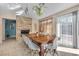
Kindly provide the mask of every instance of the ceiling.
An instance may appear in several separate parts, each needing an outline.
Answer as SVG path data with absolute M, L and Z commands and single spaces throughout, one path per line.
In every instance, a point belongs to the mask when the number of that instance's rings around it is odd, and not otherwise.
M 1 9 L 0 13 L 2 14 L 2 12 L 3 12 L 7 13 L 5 12 L 9 13 L 7 12 L 15 14 L 20 15 L 31 17 L 35 19 L 38 19 L 43 18 L 52 14 L 54 14 L 63 10 L 71 7 L 77 5 L 77 3 L 45 3 L 45 7 L 43 13 L 43 15 L 41 16 L 37 16 L 33 9 L 34 4 L 35 5 L 39 5 L 38 4 L 32 3 L 0 3 L 0 11 Z M 16 8 L 16 6 L 17 6 L 17 7 Z M 28 9 L 27 10 L 27 8 L 28 8 Z M 8 11 L 5 11 L 6 10 Z M 27 11 L 28 11 L 28 12 L 27 13 Z

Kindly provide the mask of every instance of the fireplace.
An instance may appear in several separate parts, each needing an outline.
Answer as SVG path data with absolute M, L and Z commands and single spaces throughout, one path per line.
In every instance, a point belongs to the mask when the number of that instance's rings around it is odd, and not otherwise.
M 21 34 L 29 34 L 30 30 L 21 30 Z

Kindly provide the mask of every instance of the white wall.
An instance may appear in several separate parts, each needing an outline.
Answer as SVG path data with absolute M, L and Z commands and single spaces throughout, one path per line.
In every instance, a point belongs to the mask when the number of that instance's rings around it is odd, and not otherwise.
M 5 29 L 4 25 L 5 24 L 1 22 L 4 22 L 2 20 L 3 18 L 12 19 L 16 20 L 16 15 L 15 11 L 13 11 L 9 10 L 7 4 L 6 3 L 4 4 L 0 4 L 0 18 L 1 16 L 0 21 L 0 43 L 2 43 L 2 40 L 5 40 L 5 32 L 2 30 Z
M 4 18 L 15 19 L 16 19 L 16 15 L 15 11 L 10 10 L 9 11 L 8 6 L 5 2 L 5 4 L 0 4 L 0 16 Z
M 2 18 L 0 16 L 0 45 L 2 42 Z
M 39 30 L 39 23 L 37 19 L 32 19 L 32 32 L 35 33 L 33 32 L 38 32 Z M 35 28 L 36 26 L 36 30 Z

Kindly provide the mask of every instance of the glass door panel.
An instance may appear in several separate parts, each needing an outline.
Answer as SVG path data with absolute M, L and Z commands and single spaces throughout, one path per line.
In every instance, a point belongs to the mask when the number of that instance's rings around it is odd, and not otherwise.
M 60 39 L 58 41 L 59 44 L 65 46 L 69 47 L 73 47 L 73 36 L 72 31 L 73 33 L 72 26 L 73 28 L 73 23 L 72 16 L 73 18 L 72 14 L 68 14 L 63 16 L 58 17 L 57 30 L 57 34 Z

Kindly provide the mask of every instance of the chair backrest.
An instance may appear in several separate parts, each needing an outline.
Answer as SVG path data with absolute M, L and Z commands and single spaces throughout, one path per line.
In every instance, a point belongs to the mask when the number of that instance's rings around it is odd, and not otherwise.
M 51 35 L 51 39 L 48 43 L 48 46 L 45 48 L 52 49 L 50 48 L 56 49 L 57 47 L 57 39 L 55 34 L 53 35 Z
M 39 49 L 39 45 L 38 47 L 35 43 L 34 44 L 30 38 L 29 41 L 28 45 L 30 49 L 34 50 L 38 50 Z
M 43 35 L 48 35 L 48 33 L 44 32 L 39 33 Z
M 28 46 L 30 49 L 34 50 L 38 50 L 40 48 L 34 43 L 33 43 L 31 39 L 24 35 L 22 35 L 22 37 L 24 41 Z
M 49 39 L 48 45 L 50 43 L 53 43 L 56 37 L 55 33 L 54 35 L 48 35 Z
M 26 35 L 22 35 L 22 38 L 27 45 L 29 41 L 27 36 Z

